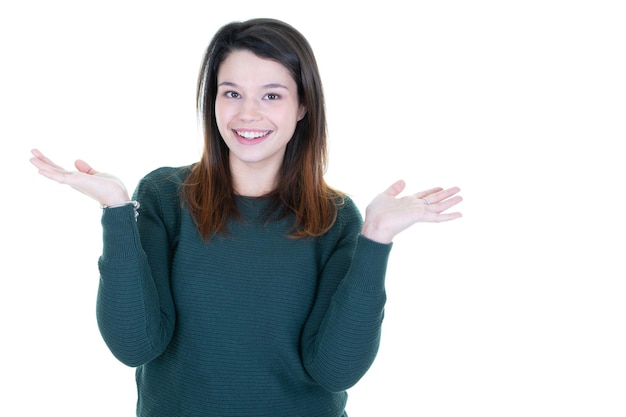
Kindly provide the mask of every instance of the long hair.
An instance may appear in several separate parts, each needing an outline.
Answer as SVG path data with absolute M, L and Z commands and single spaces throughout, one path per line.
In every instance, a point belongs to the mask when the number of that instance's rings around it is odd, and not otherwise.
M 343 194 L 329 187 L 324 180 L 327 164 L 327 132 L 324 97 L 320 75 L 314 55 L 308 42 L 301 33 L 286 23 L 272 19 L 254 19 L 246 21 L 230 23 L 217 30 L 204 55 L 197 85 L 197 106 L 198 120 L 204 136 L 204 150 L 200 161 L 194 165 L 183 186 L 183 200 L 188 206 L 202 236 L 207 240 L 217 233 L 228 233 L 227 221 L 238 216 L 235 194 L 229 163 L 229 151 L 218 129 L 215 114 L 215 101 L 217 94 L 217 75 L 220 65 L 231 52 L 238 50 L 249 50 L 260 58 L 269 59 L 282 64 L 290 73 L 297 85 L 299 103 L 306 108 L 306 114 L 297 124 L 293 136 L 287 145 L 276 189 L 266 196 L 273 198 L 273 212 L 278 213 L 277 218 L 294 215 L 294 223 L 291 236 L 297 238 L 322 235 L 333 226 L 337 213 L 337 207 L 343 200 Z

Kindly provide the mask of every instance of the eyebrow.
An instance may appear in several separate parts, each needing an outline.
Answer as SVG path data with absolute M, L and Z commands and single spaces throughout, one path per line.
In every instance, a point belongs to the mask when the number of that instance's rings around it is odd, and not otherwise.
M 285 86 L 279 83 L 268 83 L 270 84 L 263 85 L 262 88 L 266 89 L 279 88 L 290 90 Z M 237 87 L 237 84 L 232 82 L 226 81 L 225 81 L 218 84 L 218 87 L 226 86 L 229 87 Z

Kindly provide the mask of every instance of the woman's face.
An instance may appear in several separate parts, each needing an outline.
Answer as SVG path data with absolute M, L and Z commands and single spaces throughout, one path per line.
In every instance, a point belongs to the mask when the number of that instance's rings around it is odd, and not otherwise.
M 218 86 L 215 107 L 216 122 L 220 133 L 230 151 L 230 166 L 235 170 L 244 168 L 267 169 L 277 172 L 283 160 L 286 147 L 294 132 L 297 122 L 304 117 L 306 110 L 300 105 L 296 83 L 287 69 L 278 62 L 261 58 L 246 49 L 231 52 L 220 65 L 217 75 Z

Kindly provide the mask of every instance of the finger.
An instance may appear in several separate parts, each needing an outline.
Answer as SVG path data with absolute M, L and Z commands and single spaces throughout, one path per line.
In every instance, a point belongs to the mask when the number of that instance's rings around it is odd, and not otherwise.
M 97 174 L 97 171 L 91 167 L 88 163 L 80 159 L 75 161 L 75 166 L 78 170 L 78 171 L 91 175 Z
M 386 189 L 384 193 L 390 196 L 394 196 L 394 197 L 401 193 L 404 189 L 406 185 L 405 181 L 403 180 L 399 180 Z
M 63 168 L 53 163 L 41 158 L 37 157 L 30 158 L 30 162 L 38 168 L 39 173 L 43 174 L 50 173 L 48 174 L 63 172 L 67 172 Z M 45 175 L 48 176 L 50 175 Z
M 63 184 L 66 184 L 70 182 L 73 176 L 71 172 L 67 171 L 62 167 L 53 162 L 37 149 L 34 149 L 30 152 L 34 155 L 29 161 L 38 168 L 39 174 L 47 178 Z
M 454 197 L 447 199 L 437 203 L 433 203 L 428 206 L 428 210 L 433 212 L 440 213 L 447 210 L 463 201 L 463 198 L 460 196 L 454 196 Z
M 44 164 L 54 168 L 65 171 L 64 170 L 61 166 L 60 166 L 56 164 L 37 149 L 33 149 L 31 152 L 34 156 L 35 157 L 30 159 L 35 165 L 39 167 L 43 165 Z M 43 164 L 35 164 L 35 161 L 39 161 Z
M 459 212 L 456 212 L 452 213 L 444 213 L 437 215 L 435 219 L 434 218 L 434 222 L 439 223 L 448 221 L 456 219 L 462 217 L 462 214 Z
M 451 197 L 460 192 L 460 187 L 452 187 L 444 190 L 440 188 L 436 191 L 421 198 L 427 198 L 428 202 L 432 204 L 434 203 L 438 203 Z
M 440 187 L 436 187 L 428 190 L 422 191 L 415 194 L 416 197 L 420 199 L 423 199 L 430 195 L 440 191 L 444 189 Z M 433 202 L 431 201 L 429 200 L 429 202 Z

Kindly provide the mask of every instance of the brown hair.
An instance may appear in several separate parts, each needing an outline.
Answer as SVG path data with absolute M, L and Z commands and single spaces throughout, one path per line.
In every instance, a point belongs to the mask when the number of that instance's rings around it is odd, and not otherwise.
M 229 163 L 229 151 L 218 130 L 215 115 L 215 101 L 217 93 L 217 71 L 224 60 L 233 50 L 248 50 L 262 58 L 273 60 L 285 66 L 297 84 L 299 101 L 306 109 L 306 114 L 297 124 L 292 138 L 287 145 L 279 176 L 277 188 L 267 196 L 273 198 L 273 212 L 278 213 L 278 219 L 293 214 L 295 219 L 292 237 L 320 236 L 331 228 L 336 218 L 338 205 L 343 201 L 343 194 L 329 187 L 324 180 L 327 163 L 327 133 L 324 98 L 318 67 L 310 45 L 303 35 L 286 23 L 272 19 L 253 19 L 243 22 L 234 22 L 226 25 L 217 31 L 205 52 L 197 85 L 197 105 L 198 117 L 204 136 L 204 150 L 200 161 L 194 165 L 190 174 L 184 182 L 183 199 L 188 206 L 202 236 L 207 239 L 217 233 L 227 233 L 227 221 L 238 216 L 236 203 Z

